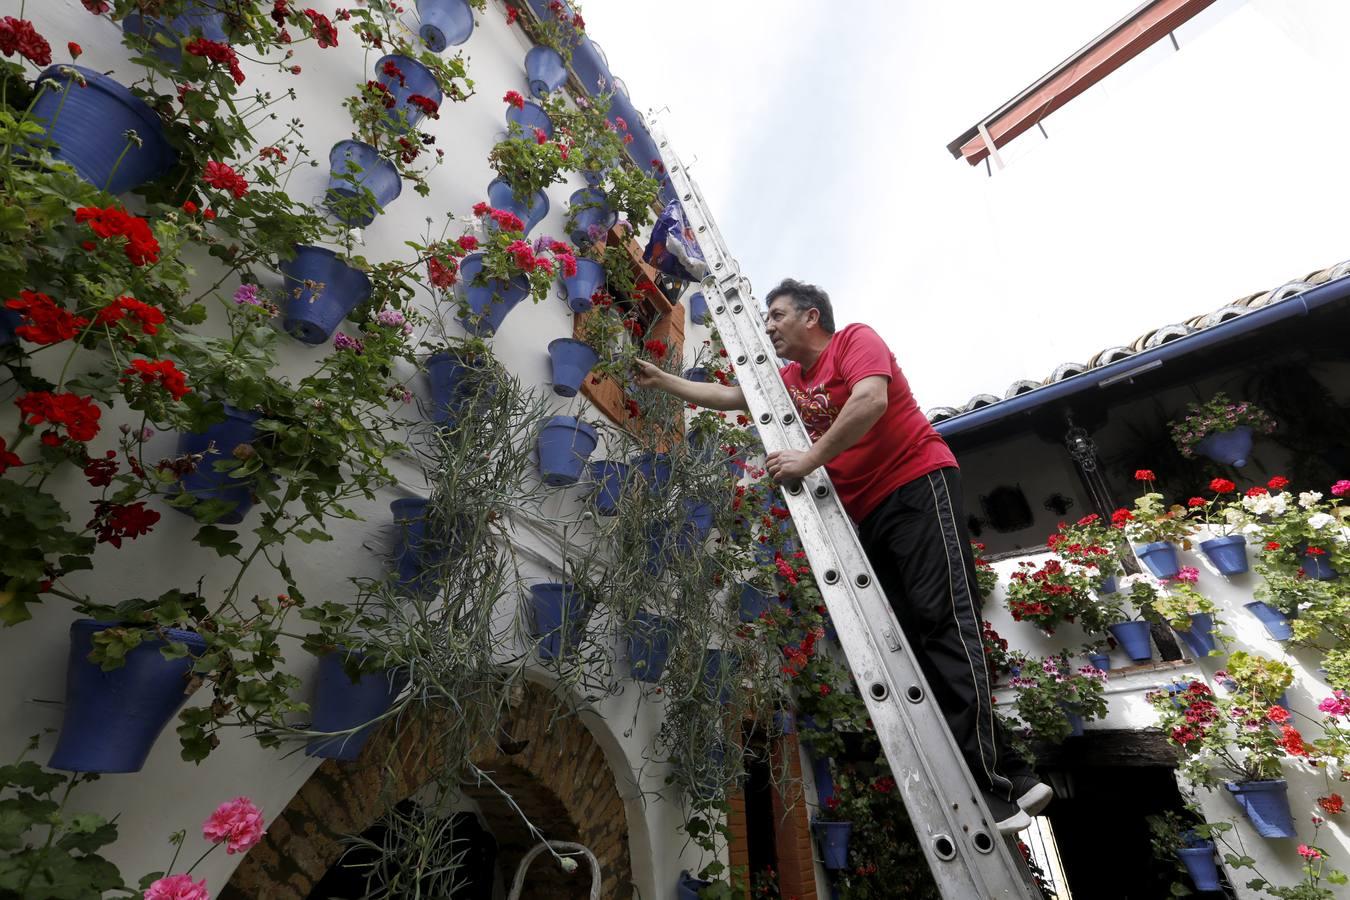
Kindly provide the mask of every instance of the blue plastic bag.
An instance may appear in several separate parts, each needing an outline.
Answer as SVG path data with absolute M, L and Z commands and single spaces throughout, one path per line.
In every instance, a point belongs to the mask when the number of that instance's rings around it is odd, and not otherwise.
M 693 230 L 688 226 L 679 201 L 670 201 L 658 217 L 650 239 L 644 251 L 643 260 L 663 273 L 687 281 L 700 281 L 708 272 L 706 261 L 694 237 Z

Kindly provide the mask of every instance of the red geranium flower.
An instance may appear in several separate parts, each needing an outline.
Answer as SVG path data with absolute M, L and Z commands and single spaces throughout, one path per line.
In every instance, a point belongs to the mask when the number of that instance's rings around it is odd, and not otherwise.
M 335 27 L 327 17 L 312 9 L 303 9 L 304 15 L 309 18 L 313 29 L 313 33 L 320 49 L 338 46 L 338 35 Z
M 6 307 L 20 312 L 26 322 L 14 329 L 16 335 L 37 344 L 48 345 L 74 338 L 88 322 L 86 318 L 72 314 L 57 304 L 45 293 L 21 290 L 20 297 L 6 301 Z
M 46 39 L 37 32 L 30 21 L 5 15 L 0 21 L 0 50 L 7 58 L 17 52 L 38 66 L 46 66 L 51 64 L 52 59 L 50 46 Z
M 1118 528 L 1123 528 L 1127 522 L 1131 521 L 1134 517 L 1131 511 L 1125 508 L 1116 509 L 1112 514 L 1112 525 Z
M 419 94 L 411 94 L 407 100 L 408 104 L 416 107 L 424 113 L 432 118 L 438 118 L 439 104 L 429 98 Z
M 1151 481 L 1156 480 L 1156 475 L 1152 470 L 1144 469 L 1140 469 L 1135 472 L 1134 477 L 1136 481 Z
M 1268 481 L 1267 485 L 1270 490 L 1275 491 L 1281 490 L 1289 484 L 1289 479 L 1278 475 L 1273 477 Z
M 115 205 L 106 208 L 90 207 L 81 207 L 76 210 L 75 219 L 77 223 L 88 223 L 97 237 L 106 238 L 121 236 L 128 240 L 123 250 L 130 262 L 139 267 L 159 260 L 160 247 L 146 220 L 130 214 Z
M 116 547 L 120 548 L 123 539 L 132 539 L 148 533 L 161 516 L 159 512 L 146 507 L 144 502 L 120 504 L 100 500 L 94 501 L 95 509 L 94 517 L 86 526 L 95 530 L 98 543 L 109 543 Z
M 203 174 L 203 181 L 210 186 L 230 191 L 235 198 L 241 198 L 248 192 L 249 186 L 247 181 L 228 165 L 215 161 L 208 161 Z
M 83 53 L 82 48 L 78 43 L 71 41 L 73 42 L 68 42 L 68 51 L 72 58 L 72 59 L 76 59 Z
M 644 348 L 658 361 L 663 360 L 668 351 L 668 347 L 663 341 L 656 339 L 649 339 L 644 344 Z
M 506 23 L 508 26 L 512 25 L 517 21 L 519 14 L 519 10 L 513 6 L 506 6 Z
M 101 410 L 90 398 L 70 393 L 53 393 L 35 390 L 20 397 L 14 402 L 24 416 L 26 425 L 34 426 L 46 423 L 53 427 L 42 436 L 43 442 L 49 445 L 57 445 L 67 438 L 82 442 L 93 439 L 98 433 Z M 61 436 L 56 430 L 64 426 L 67 435 Z
M 458 246 L 465 251 L 471 251 L 475 249 L 479 246 L 478 238 L 472 235 L 465 235 L 460 237 L 457 241 Z
M 1265 544 L 1264 549 L 1267 551 L 1275 551 L 1280 549 L 1281 545 L 1279 542 L 1274 541 L 1270 541 Z
M 131 381 L 133 376 L 138 376 L 143 383 L 149 385 L 157 385 L 167 391 L 174 400 L 179 400 L 192 390 L 187 386 L 185 374 L 178 370 L 172 360 L 163 360 L 155 361 L 144 359 L 135 359 L 124 371 L 124 377 L 120 380 L 125 383 Z
M 138 322 L 144 335 L 155 335 L 158 330 L 157 326 L 164 323 L 166 319 L 165 314 L 157 308 L 130 297 L 121 296 L 100 310 L 96 316 L 96 323 L 105 326 L 121 322 L 129 316 Z
M 1210 490 L 1216 493 L 1226 493 L 1236 490 L 1236 486 L 1234 482 L 1223 478 L 1213 478 L 1210 483 Z
M 0 474 L 4 474 L 9 468 L 22 466 L 23 464 L 19 456 L 7 449 L 7 441 L 2 437 L 0 437 Z
M 184 46 L 184 50 L 188 53 L 196 56 L 203 57 L 219 65 L 225 65 L 228 69 L 236 85 L 244 83 L 245 77 L 239 65 L 237 54 L 228 44 L 210 40 L 203 37 L 197 37 Z
M 526 101 L 520 93 L 514 90 L 508 90 L 503 98 L 504 102 L 518 109 L 523 109 Z
M 1260 486 L 1253 486 L 1246 491 L 1246 497 L 1255 497 L 1269 494 L 1267 488 Z
M 1327 813 L 1331 815 L 1337 815 L 1344 811 L 1344 800 L 1338 793 L 1333 793 L 1327 796 L 1317 798 L 1318 805 Z
M 1188 506 L 1192 508 L 1200 507 L 1206 505 L 1208 501 L 1207 501 L 1202 497 L 1193 497 L 1188 500 Z

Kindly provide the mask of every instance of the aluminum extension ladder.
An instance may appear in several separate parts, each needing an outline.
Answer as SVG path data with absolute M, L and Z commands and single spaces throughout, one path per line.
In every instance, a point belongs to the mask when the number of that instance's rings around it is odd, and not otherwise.
M 985 900 L 989 898 L 1040 899 L 1025 866 L 998 832 L 925 680 L 827 475 L 821 469 L 784 491 L 790 512 L 842 645 L 935 880 L 945 900 Z M 766 450 L 807 449 L 811 443 L 778 372 L 777 362 L 746 278 L 740 274 L 698 188 L 664 136 L 654 131 L 664 164 L 709 268 L 701 287 Z

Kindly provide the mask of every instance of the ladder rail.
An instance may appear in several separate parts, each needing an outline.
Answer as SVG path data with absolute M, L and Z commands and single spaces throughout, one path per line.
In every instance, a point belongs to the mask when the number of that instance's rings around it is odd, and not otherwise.
M 996 832 L 975 780 L 967 768 L 897 620 L 826 473 L 822 469 L 784 490 L 785 498 L 820 589 L 935 880 L 945 900 L 997 898 L 1032 900 L 1036 898 L 1007 842 Z M 811 442 L 778 371 L 777 358 L 765 333 L 747 280 L 738 271 L 698 189 L 663 135 L 655 135 L 667 168 L 710 269 L 702 284 L 710 312 L 733 363 L 750 412 L 767 450 L 808 449 Z

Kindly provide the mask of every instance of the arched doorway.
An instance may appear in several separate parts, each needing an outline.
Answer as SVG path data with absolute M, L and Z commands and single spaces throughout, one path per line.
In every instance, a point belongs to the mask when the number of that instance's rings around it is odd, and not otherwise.
M 383 726 L 354 763 L 324 762 L 294 796 L 283 812 L 269 825 L 265 839 L 242 860 L 218 900 L 304 900 L 343 854 L 342 836 L 363 833 L 393 806 L 409 798 L 433 777 L 435 762 L 426 751 L 431 742 L 426 722 L 406 719 Z M 602 867 L 604 898 L 628 898 L 633 895 L 626 809 L 608 762 L 592 734 L 576 716 L 553 719 L 558 703 L 546 687 L 528 682 L 512 712 L 510 730 L 513 739 L 507 748 L 485 747 L 473 759 L 549 839 L 579 842 L 595 853 Z M 498 864 L 508 885 L 522 856 L 537 842 L 518 814 L 494 787 L 487 785 L 465 785 L 465 792 L 477 805 L 498 847 Z M 566 900 L 586 897 L 591 878 L 584 864 L 570 875 L 544 857 L 533 864 L 522 900 Z

